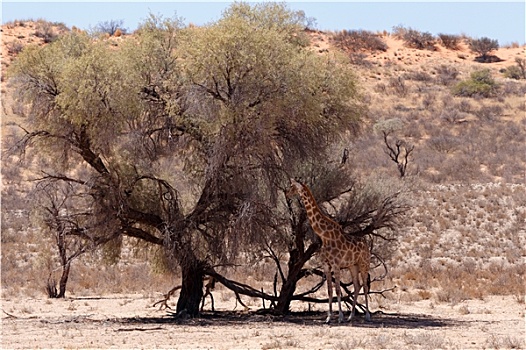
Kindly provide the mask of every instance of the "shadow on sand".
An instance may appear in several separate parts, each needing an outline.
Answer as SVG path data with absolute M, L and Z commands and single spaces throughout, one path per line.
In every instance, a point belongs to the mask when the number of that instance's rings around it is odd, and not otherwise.
M 169 324 L 191 326 L 240 326 L 248 324 L 261 323 L 268 323 L 295 324 L 305 326 L 325 326 L 324 321 L 326 316 L 326 312 L 297 312 L 284 316 L 277 316 L 269 314 L 263 314 L 256 312 L 244 312 L 222 311 L 220 312 L 205 312 L 196 318 L 175 317 L 174 315 L 169 314 L 163 317 L 137 317 L 112 319 L 111 321 L 118 323 L 122 325 L 147 326 L 164 325 Z M 406 328 L 410 329 L 421 328 L 434 328 L 449 327 L 455 325 L 456 321 L 446 319 L 436 318 L 428 315 L 420 314 L 386 313 L 378 312 L 373 314 L 371 322 L 366 322 L 363 315 L 359 315 L 351 322 L 338 323 L 335 317 L 328 327 L 348 326 L 368 328 Z

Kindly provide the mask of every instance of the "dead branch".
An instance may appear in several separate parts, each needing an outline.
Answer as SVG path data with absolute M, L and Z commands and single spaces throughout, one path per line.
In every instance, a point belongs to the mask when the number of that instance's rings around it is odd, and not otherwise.
M 178 290 L 182 288 L 182 286 L 180 285 L 173 288 L 165 294 L 163 294 L 163 299 L 156 302 L 152 305 L 152 307 L 156 307 L 159 304 L 161 304 L 159 308 L 159 310 L 168 309 L 172 309 L 167 303 L 168 301 L 174 293 Z
M 209 281 L 206 283 L 205 288 L 205 292 L 202 298 L 202 301 L 200 310 L 203 311 L 204 306 L 206 297 L 210 295 L 211 303 L 211 308 L 214 313 L 215 309 L 214 304 L 214 300 L 213 296 L 211 292 L 215 289 L 215 285 L 216 281 L 213 277 L 207 277 Z
M 394 145 L 389 142 L 388 137 L 391 133 L 383 130 L 383 137 L 386 148 L 386 153 L 390 158 L 394 162 L 398 165 L 397 166 L 401 178 L 405 176 L 410 154 L 414 151 L 414 145 L 409 145 L 403 141 L 399 139 L 395 141 Z
M 206 274 L 212 277 L 229 289 L 233 291 L 236 295 L 237 300 L 241 302 L 239 298 L 239 294 L 246 295 L 252 297 L 259 298 L 273 302 L 277 301 L 278 297 L 274 295 L 271 295 L 255 289 L 245 284 L 231 280 L 221 275 L 212 269 L 207 269 Z M 327 303 L 329 298 L 321 299 L 307 296 L 317 291 L 324 283 L 326 279 L 323 279 L 324 273 L 318 269 L 311 269 L 309 273 L 320 276 L 322 281 L 317 284 L 309 291 L 295 295 L 290 299 L 292 300 L 315 303 Z M 341 285 L 347 294 L 347 296 L 342 296 L 342 301 L 351 302 L 353 293 L 350 292 L 349 287 L 353 282 L 348 283 L 341 283 Z M 396 287 L 389 288 L 379 291 L 369 291 L 369 294 L 379 294 L 385 297 L 384 293 L 395 289 Z M 358 294 L 363 296 L 363 293 Z

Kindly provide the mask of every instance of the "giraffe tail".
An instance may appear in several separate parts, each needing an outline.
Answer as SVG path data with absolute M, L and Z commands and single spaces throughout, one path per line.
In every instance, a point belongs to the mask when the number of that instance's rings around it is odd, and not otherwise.
M 370 273 L 368 273 L 367 278 L 367 286 L 368 290 L 370 290 L 371 280 Z

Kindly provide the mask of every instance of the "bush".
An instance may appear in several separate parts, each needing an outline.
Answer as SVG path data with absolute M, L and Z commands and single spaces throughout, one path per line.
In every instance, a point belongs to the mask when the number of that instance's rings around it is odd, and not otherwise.
M 422 32 L 415 30 L 411 28 L 405 28 L 402 26 L 394 27 L 393 33 L 395 37 L 404 41 L 407 47 L 422 50 L 426 49 L 428 50 L 435 51 L 436 49 L 435 45 L 436 41 L 435 37 L 429 32 Z
M 379 36 L 369 31 L 361 30 L 342 30 L 334 35 L 333 39 L 337 45 L 340 49 L 356 51 L 365 50 L 373 52 L 378 51 L 386 51 L 388 47 Z
M 516 56 L 515 61 L 517 64 L 514 66 L 508 66 L 503 75 L 507 78 L 519 80 L 522 79 L 526 79 L 526 59 L 521 58 Z
M 6 43 L 6 46 L 10 54 L 16 55 L 22 51 L 24 47 L 24 46 L 21 41 L 17 40 Z
M 444 65 L 441 65 L 436 68 L 437 80 L 439 83 L 446 86 L 452 84 L 457 78 L 459 74 L 459 72 L 455 67 L 449 66 L 442 64 Z
M 498 88 L 498 85 L 492 77 L 490 71 L 487 69 L 483 69 L 485 70 L 476 71 L 472 73 L 469 80 L 462 81 L 455 85 L 453 89 L 452 94 L 458 96 L 471 97 L 478 96 L 485 97 L 489 97 L 494 96 Z
M 55 40 L 56 39 L 58 35 L 53 27 L 53 24 L 50 22 L 42 20 L 40 20 L 36 22 L 35 36 L 42 38 L 43 38 L 45 43 L 49 43 Z
M 499 105 L 493 105 L 489 106 L 481 106 L 479 110 L 475 113 L 479 119 L 486 121 L 493 121 L 503 113 L 503 107 Z
M 404 27 L 401 25 L 393 27 L 393 31 L 392 34 L 394 37 L 398 39 L 403 40 L 403 36 L 404 36 L 408 29 Z
M 427 140 L 428 147 L 438 152 L 446 153 L 447 154 L 453 152 L 460 147 L 460 143 L 459 139 L 451 135 L 439 135 L 433 136 Z
M 461 42 L 460 36 L 456 35 L 444 34 L 438 34 L 438 37 L 442 45 L 446 48 L 452 50 L 458 50 L 459 48 L 460 40 Z
M 409 87 L 405 84 L 405 80 L 401 77 L 393 77 L 389 79 L 389 86 L 395 93 L 397 95 L 400 97 L 406 97 L 409 91 Z
M 519 80 L 523 78 L 522 72 L 518 66 L 510 66 L 506 68 L 504 72 L 504 77 L 511 79 Z
M 403 78 L 410 80 L 422 82 L 431 82 L 433 79 L 431 75 L 426 72 L 422 71 L 418 71 L 416 72 L 410 72 L 403 74 Z

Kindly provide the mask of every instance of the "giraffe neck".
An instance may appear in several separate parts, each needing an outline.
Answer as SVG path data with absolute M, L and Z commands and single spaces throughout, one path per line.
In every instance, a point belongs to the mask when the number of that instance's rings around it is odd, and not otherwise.
M 305 186 L 303 186 L 303 190 L 300 194 L 309 220 L 312 227 L 316 234 L 323 240 L 333 240 L 339 238 L 334 235 L 340 231 L 340 226 L 335 222 L 323 214 L 317 204 L 312 194 L 309 189 Z

